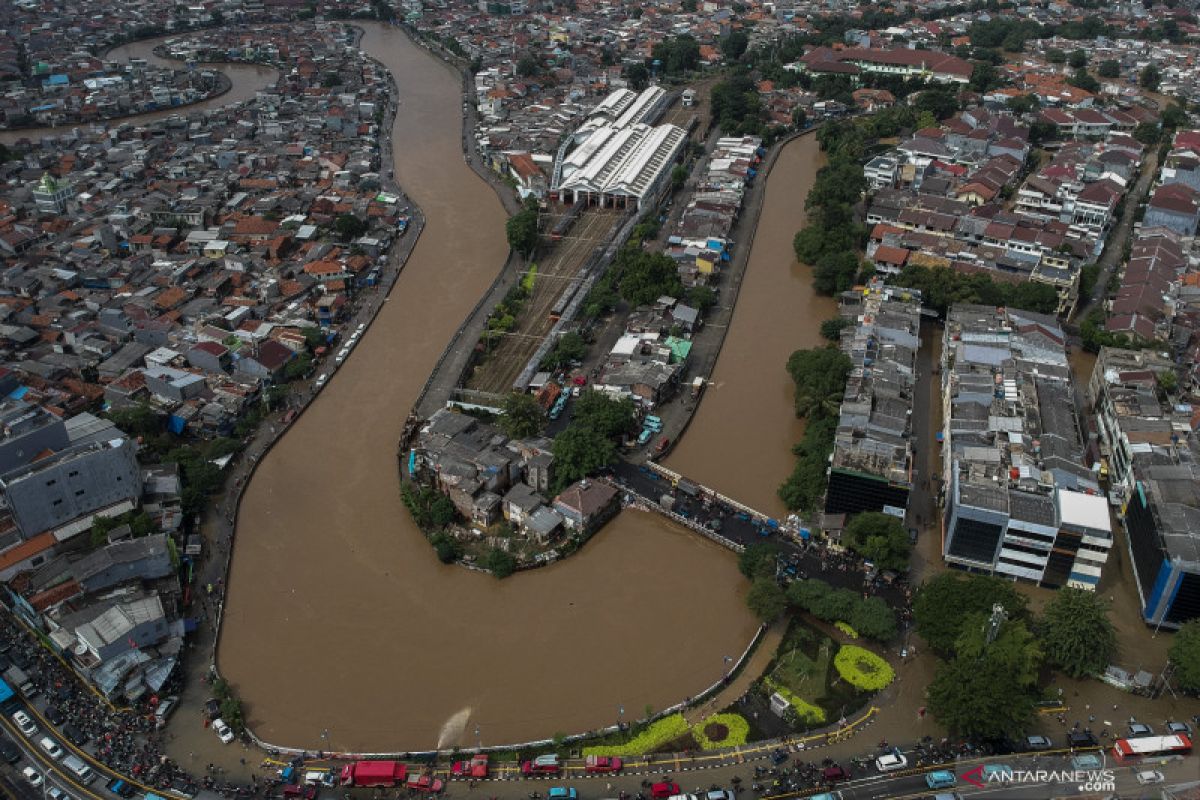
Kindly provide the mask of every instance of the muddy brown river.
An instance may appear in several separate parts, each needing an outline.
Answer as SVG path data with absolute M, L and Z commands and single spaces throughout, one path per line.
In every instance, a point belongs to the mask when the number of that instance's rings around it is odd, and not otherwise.
M 810 268 L 796 262 L 792 246 L 793 235 L 806 222 L 802 204 L 823 160 L 813 134 L 786 144 L 768 178 L 762 211 L 734 314 L 710 383 L 701 400 L 696 416 L 668 459 L 667 466 L 756 509 L 781 517 L 787 511 L 775 492 L 794 466 L 793 446 L 803 435 L 803 423 L 794 415 L 794 387 L 785 365 L 793 350 L 821 345 L 819 322 L 836 315 L 836 300 L 818 295 L 812 289 Z
M 261 464 L 247 489 L 240 512 L 217 664 L 246 703 L 250 725 L 264 741 L 316 749 L 394 751 L 458 745 L 510 743 L 614 724 L 622 706 L 627 720 L 695 694 L 722 676 L 725 656 L 738 656 L 758 627 L 742 603 L 745 587 L 732 554 L 652 515 L 625 511 L 575 556 L 557 565 L 502 580 L 440 564 L 399 501 L 396 445 L 406 414 L 449 337 L 491 282 L 506 254 L 503 211 L 493 192 L 465 165 L 460 149 L 461 105 L 459 77 L 451 69 L 395 31 L 369 26 L 362 46 L 394 72 L 402 100 L 392 139 L 397 180 L 426 213 L 427 226 L 380 316 L 328 387 Z
M 191 113 L 253 99 L 260 90 L 273 84 L 278 73 L 270 67 L 245 64 L 222 64 L 210 66 L 226 74 L 231 80 L 230 90 L 219 96 L 193 104 L 157 111 L 128 118 L 104 121 L 104 124 L 117 125 L 127 121 L 134 125 L 177 114 L 186 116 Z M 132 58 L 141 58 L 154 65 L 180 69 L 180 62 L 162 58 L 153 53 L 153 48 L 176 35 L 143 40 L 115 48 L 108 53 L 106 58 L 114 61 L 127 61 Z M 54 136 L 69 132 L 74 127 L 87 127 L 87 123 L 76 126 L 64 125 L 59 127 L 0 131 L 0 143 L 10 144 L 24 138 L 36 141 L 43 136 Z

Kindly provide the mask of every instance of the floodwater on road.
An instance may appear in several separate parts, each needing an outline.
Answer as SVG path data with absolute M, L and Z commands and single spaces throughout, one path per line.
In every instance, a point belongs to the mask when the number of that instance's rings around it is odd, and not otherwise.
M 465 165 L 461 151 L 461 96 L 459 75 L 397 31 L 367 24 L 362 47 L 385 64 L 397 79 L 401 101 L 392 140 L 397 180 L 427 216 L 425 231 L 373 326 L 330 384 L 263 461 L 247 489 L 240 510 L 217 664 L 245 703 L 249 725 L 266 742 L 313 749 L 387 752 L 449 746 L 516 742 L 612 725 L 623 707 L 627 721 L 695 694 L 721 677 L 726 656 L 738 656 L 758 626 L 743 605 L 744 584 L 732 554 L 653 515 L 624 511 L 577 554 L 560 564 L 502 580 L 439 563 L 399 500 L 396 446 L 406 414 L 452 333 L 487 288 L 507 254 L 504 213 L 494 193 Z
M 231 81 L 231 88 L 222 95 L 192 104 L 165 109 L 135 116 L 102 121 L 98 124 L 114 126 L 124 123 L 141 124 L 157 119 L 173 115 L 185 115 L 211 108 L 217 108 L 251 99 L 261 90 L 274 84 L 278 73 L 275 69 L 259 65 L 227 63 L 204 66 L 224 73 Z M 153 49 L 169 38 L 178 38 L 179 34 L 137 41 L 113 49 L 104 58 L 113 61 L 127 61 L 133 58 L 141 58 L 153 65 L 181 69 L 181 62 L 163 58 L 153 53 Z M 0 131 L 0 143 L 10 144 L 26 138 L 35 142 L 43 136 L 55 136 L 70 132 L 74 127 L 87 128 L 93 123 L 80 123 L 47 128 Z
M 667 461 L 669 467 L 751 507 L 778 517 L 787 513 L 775 490 L 795 466 L 792 447 L 800 441 L 804 427 L 794 414 L 794 386 L 785 366 L 792 351 L 824 344 L 819 332 L 820 323 L 838 313 L 835 299 L 817 295 L 812 287 L 811 268 L 796 262 L 791 240 L 805 222 L 804 201 L 824 160 L 814 135 L 800 137 L 785 146 L 767 179 L 761 215 L 731 323 L 711 379 L 694 418 Z

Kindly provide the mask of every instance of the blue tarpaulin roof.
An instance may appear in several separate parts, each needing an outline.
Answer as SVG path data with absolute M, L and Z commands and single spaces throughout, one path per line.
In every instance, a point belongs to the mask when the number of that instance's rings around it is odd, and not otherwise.
M 17 400 L 22 399 L 27 392 L 29 387 L 21 386 L 9 393 L 9 397 Z

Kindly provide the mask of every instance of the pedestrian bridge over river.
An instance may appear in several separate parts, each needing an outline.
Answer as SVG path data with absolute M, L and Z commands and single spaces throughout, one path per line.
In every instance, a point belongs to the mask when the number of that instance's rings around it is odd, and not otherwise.
M 809 531 L 800 527 L 797 520 L 781 521 L 652 461 L 639 465 L 622 461 L 614 470 L 614 485 L 621 490 L 633 506 L 660 514 L 738 553 L 754 542 L 770 538 L 801 545 L 809 538 Z

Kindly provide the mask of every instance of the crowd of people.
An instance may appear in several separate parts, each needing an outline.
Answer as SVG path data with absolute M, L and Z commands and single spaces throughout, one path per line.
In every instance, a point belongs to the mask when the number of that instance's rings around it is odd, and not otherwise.
M 159 788 L 195 789 L 201 784 L 164 754 L 162 733 L 157 729 L 153 698 L 145 698 L 137 708 L 119 709 L 109 704 L 84 685 L 68 666 L 13 620 L 5 616 L 0 618 L 0 641 L 4 646 L 6 659 L 21 668 L 40 694 L 46 698 L 47 706 L 43 714 L 49 719 L 63 719 L 75 744 L 91 754 L 94 759 L 119 774 Z

